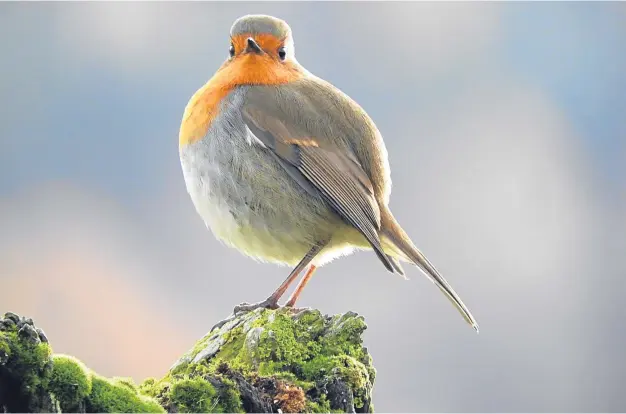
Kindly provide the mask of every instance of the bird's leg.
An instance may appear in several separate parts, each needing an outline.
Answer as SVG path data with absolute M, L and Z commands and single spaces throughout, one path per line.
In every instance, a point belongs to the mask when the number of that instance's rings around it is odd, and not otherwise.
M 247 312 L 259 308 L 264 308 L 275 309 L 279 307 L 278 302 L 280 298 L 285 292 L 301 271 L 305 269 L 326 244 L 327 243 L 318 243 L 310 250 L 292 271 L 282 284 L 264 301 L 254 304 L 243 303 L 235 307 L 232 314 L 230 316 L 214 325 L 209 332 L 213 331 L 215 328 L 219 328 L 228 322 L 235 319 L 237 313 L 242 312 Z M 304 285 L 301 281 L 298 286 L 301 292 Z M 310 278 L 311 269 L 307 273 L 308 278 Z M 297 298 L 299 294 L 294 297 L 293 303 Z M 315 268 L 312 264 L 312 268 Z
M 279 307 L 278 302 L 280 298 L 304 268 L 307 265 L 301 266 L 301 261 L 283 282 L 268 298 L 261 302 L 251 304 L 245 303 L 238 305 L 234 308 L 233 313 L 244 312 L 250 311 L 259 308 L 277 309 Z
M 233 313 L 237 313 L 242 311 L 247 312 L 259 308 L 277 309 L 279 306 L 278 301 L 300 273 L 304 270 L 327 243 L 318 243 L 309 250 L 309 251 L 292 271 L 282 284 L 265 300 L 259 303 L 251 304 L 244 303 L 235 307 Z
M 264 301 L 252 304 L 243 303 L 235 307 L 232 314 L 225 319 L 218 322 L 211 328 L 209 332 L 213 331 L 215 328 L 219 328 L 228 322 L 234 319 L 239 312 L 247 312 L 259 308 L 275 309 L 279 307 L 278 301 L 293 281 L 307 265 L 311 259 L 310 257 L 306 262 L 304 260 L 308 258 L 308 254 L 292 271 L 279 287 L 266 299 Z
M 308 269 L 304 277 L 300 281 L 297 286 L 295 290 L 291 295 L 285 305 L 285 307 L 293 307 L 301 294 L 304 288 L 312 276 L 316 269 L 315 265 L 311 264 Z

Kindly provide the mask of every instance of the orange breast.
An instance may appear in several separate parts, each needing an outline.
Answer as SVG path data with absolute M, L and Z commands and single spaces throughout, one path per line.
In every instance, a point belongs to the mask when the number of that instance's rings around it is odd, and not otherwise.
M 192 96 L 185 109 L 179 133 L 179 143 L 181 147 L 195 142 L 205 136 L 212 122 L 219 113 L 220 103 L 235 87 L 242 85 L 274 85 L 285 84 L 300 79 L 303 75 L 302 69 L 298 66 L 289 62 L 280 62 L 267 55 L 245 54 L 225 62 L 212 78 Z

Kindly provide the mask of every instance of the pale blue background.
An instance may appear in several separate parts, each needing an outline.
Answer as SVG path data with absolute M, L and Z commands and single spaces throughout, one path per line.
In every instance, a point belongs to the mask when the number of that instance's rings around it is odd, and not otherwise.
M 361 103 L 382 131 L 389 151 L 394 183 L 391 206 L 407 231 L 454 286 L 481 323 L 481 335 L 475 335 L 433 285 L 424 280 L 416 269 L 408 268 L 409 282 L 387 273 L 373 254 L 361 252 L 333 263 L 316 273 L 300 302 L 331 314 L 352 310 L 364 315 L 370 326 L 364 338 L 378 369 L 374 403 L 378 411 L 625 411 L 626 329 L 623 301 L 626 290 L 626 5 L 617 3 L 4 3 L 0 5 L 0 311 L 26 313 L 45 329 L 57 352 L 71 353 L 102 374 L 143 377 L 162 375 L 174 360 L 238 302 L 264 299 L 285 276 L 288 269 L 257 263 L 218 243 L 205 228 L 185 191 L 178 158 L 177 133 L 185 103 L 227 57 L 229 28 L 235 18 L 248 13 L 269 13 L 288 20 L 294 31 L 298 60 L 312 72 L 332 82 Z

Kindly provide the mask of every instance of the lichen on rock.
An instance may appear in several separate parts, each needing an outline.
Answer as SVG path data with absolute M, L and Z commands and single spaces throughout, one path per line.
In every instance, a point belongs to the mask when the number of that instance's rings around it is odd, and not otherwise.
M 372 391 L 376 373 L 369 354 L 362 344 L 362 334 L 367 327 L 362 317 L 352 312 L 330 317 L 309 309 L 296 311 L 284 308 L 276 310 L 259 309 L 235 315 L 226 323 L 208 333 L 187 353 L 180 358 L 162 379 L 149 378 L 137 386 L 132 379 L 116 377 L 108 379 L 95 374 L 75 358 L 64 355 L 53 355 L 44 333 L 29 320 L 8 312 L 0 321 L 0 408 L 5 412 L 178 412 L 373 412 Z

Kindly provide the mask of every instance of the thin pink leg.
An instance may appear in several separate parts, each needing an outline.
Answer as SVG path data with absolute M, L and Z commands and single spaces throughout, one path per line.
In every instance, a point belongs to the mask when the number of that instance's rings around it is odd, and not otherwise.
M 304 277 L 300 281 L 297 286 L 295 290 L 289 298 L 285 305 L 287 307 L 293 307 L 298 299 L 304 288 L 310 279 L 317 268 L 315 265 L 311 264 Z

